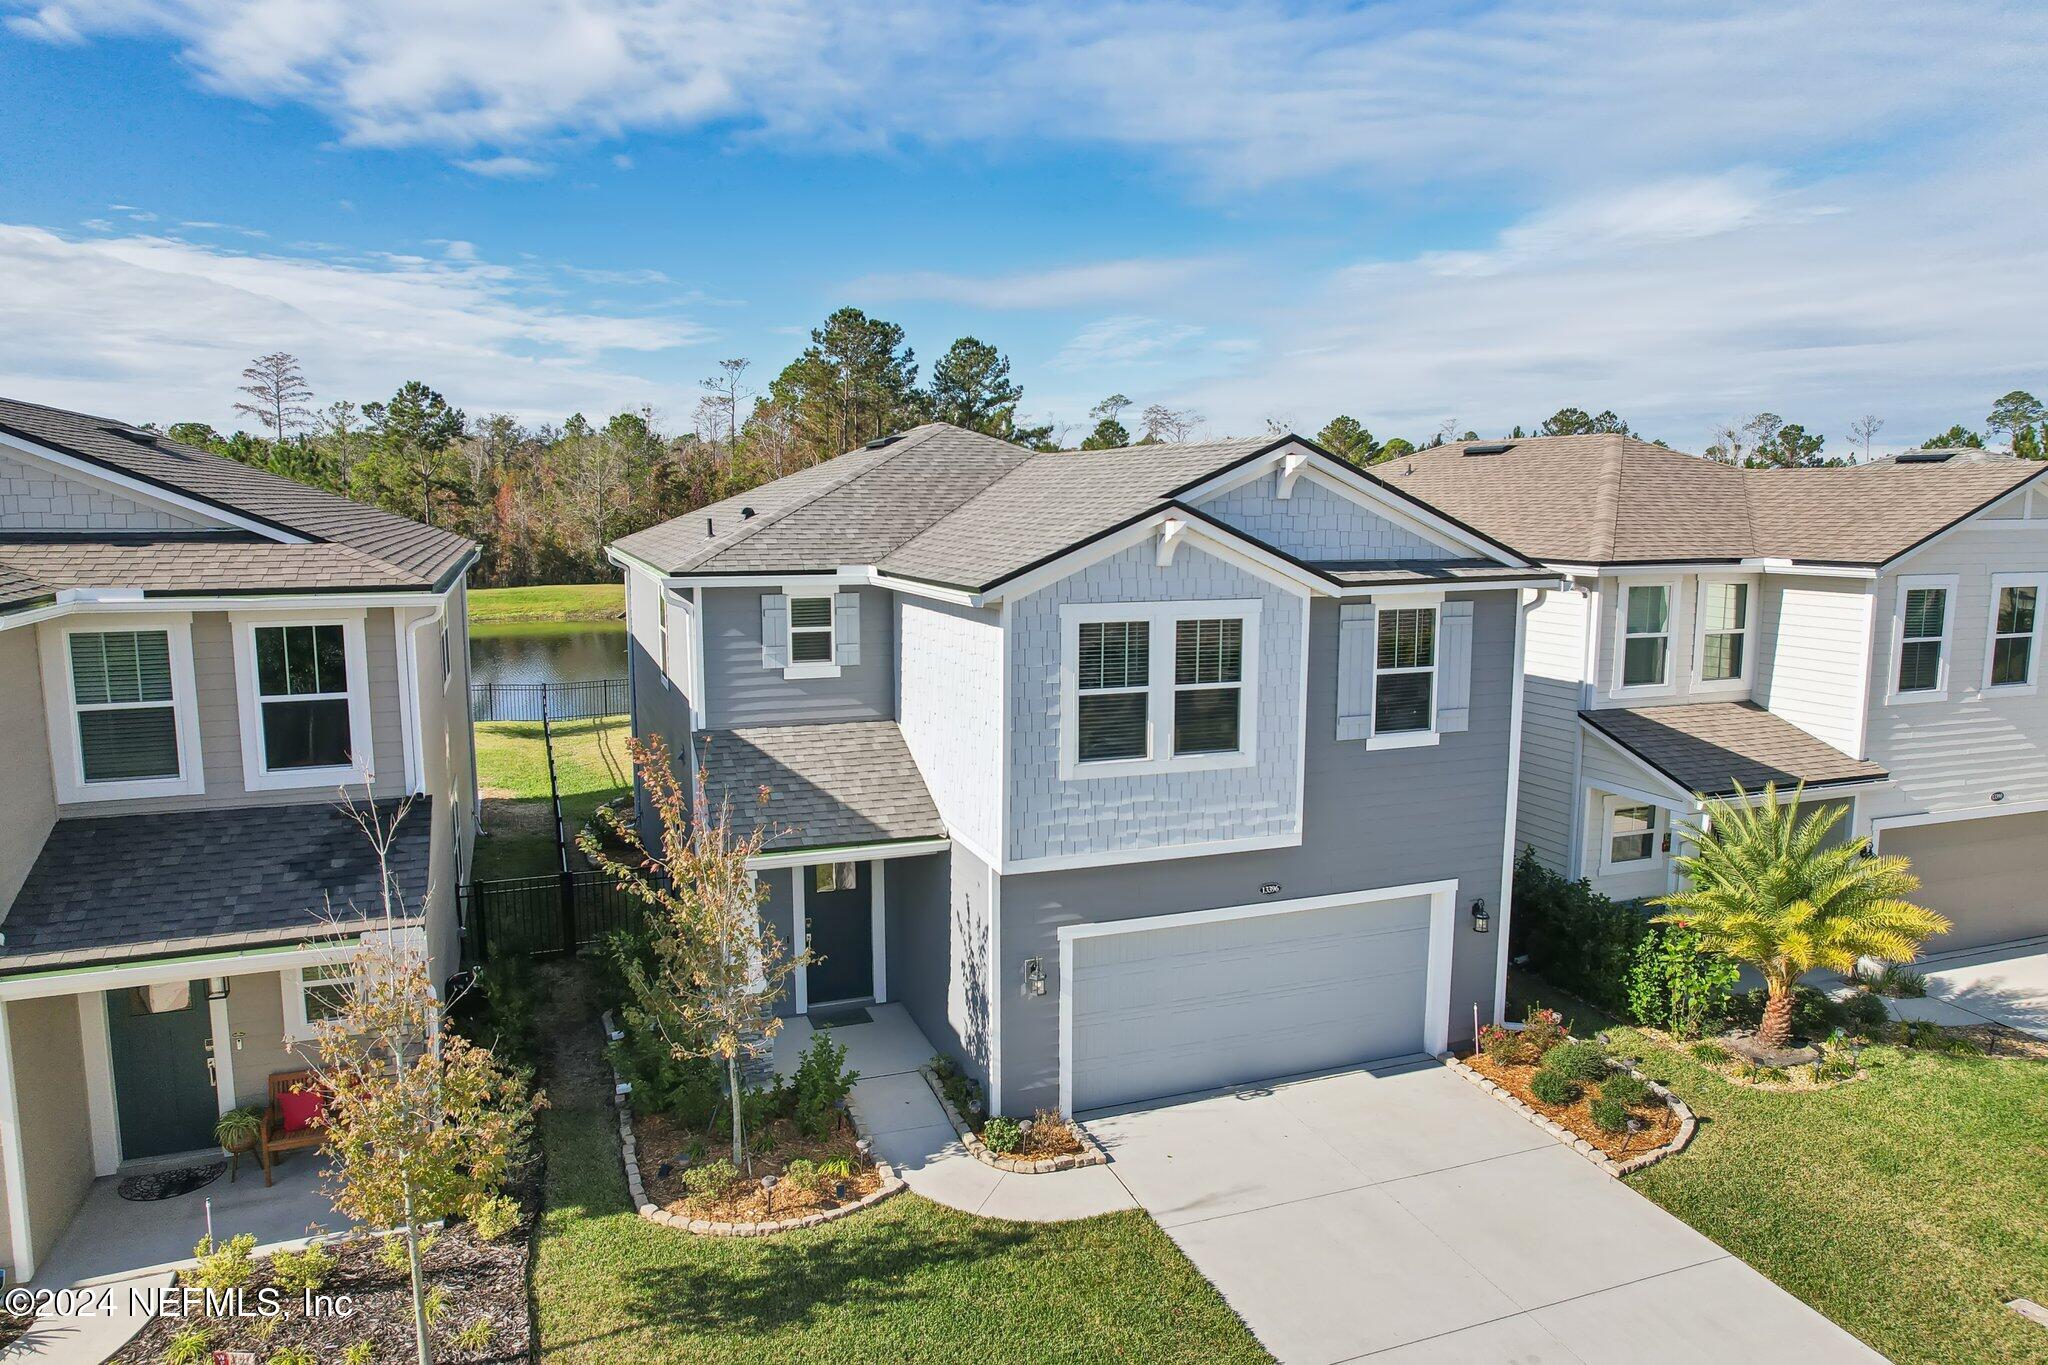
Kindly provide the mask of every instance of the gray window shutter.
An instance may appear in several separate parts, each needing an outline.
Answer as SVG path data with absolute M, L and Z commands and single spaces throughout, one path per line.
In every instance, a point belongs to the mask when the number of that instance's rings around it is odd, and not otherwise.
M 1438 695 L 1437 728 L 1440 733 L 1463 732 L 1468 729 L 1473 627 L 1473 605 L 1469 602 L 1447 602 L 1441 607 L 1438 634 Z
M 770 593 L 763 596 L 761 602 L 762 646 L 762 664 L 764 668 L 785 668 L 789 662 L 788 625 L 788 600 L 783 594 Z
M 1377 608 L 1370 602 L 1341 604 L 1337 691 L 1337 737 L 1339 741 L 1368 739 L 1371 732 Z
M 860 598 L 858 592 L 836 594 L 834 619 L 835 661 L 839 666 L 851 666 L 860 664 Z

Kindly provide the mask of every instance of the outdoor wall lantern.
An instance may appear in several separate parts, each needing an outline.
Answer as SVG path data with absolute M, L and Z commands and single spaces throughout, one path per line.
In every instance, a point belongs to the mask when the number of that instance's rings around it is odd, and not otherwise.
M 1482 934 L 1490 933 L 1491 918 L 1484 899 L 1475 899 L 1471 906 L 1472 925 L 1474 932 Z
M 1042 957 L 1033 956 L 1026 959 L 1024 965 L 1024 980 L 1027 991 L 1036 996 L 1043 996 L 1046 992 L 1046 982 Z

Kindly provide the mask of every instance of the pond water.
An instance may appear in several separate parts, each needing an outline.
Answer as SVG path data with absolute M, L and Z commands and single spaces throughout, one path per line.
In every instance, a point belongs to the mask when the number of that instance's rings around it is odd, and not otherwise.
M 559 683 L 626 678 L 627 667 L 625 622 L 502 622 L 471 626 L 471 679 L 474 684 L 515 683 Z

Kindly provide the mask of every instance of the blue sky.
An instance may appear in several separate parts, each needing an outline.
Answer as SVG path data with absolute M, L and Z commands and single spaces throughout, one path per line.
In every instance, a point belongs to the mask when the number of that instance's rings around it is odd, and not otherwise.
M 1856 415 L 1885 417 L 1880 447 L 1980 418 L 2009 387 L 2048 391 L 2048 153 L 2043 146 L 2048 12 L 1986 4 L 1877 7 L 1831 0 L 1745 5 L 1111 3 L 721 6 L 580 0 L 528 6 L 359 0 L 0 0 L 0 392 L 133 418 L 229 422 L 238 368 L 261 350 L 299 353 L 320 398 L 371 399 L 420 376 L 466 408 L 540 420 L 648 403 L 680 429 L 719 357 L 749 356 L 763 385 L 829 309 L 848 302 L 903 323 L 924 362 L 970 331 L 1011 354 L 1031 413 L 1077 427 L 1104 392 L 1197 410 L 1212 435 L 1316 427 L 1347 410 L 1381 434 L 1423 439 L 1447 422 L 1497 435 L 1567 404 L 1614 408 L 1647 433 L 1697 449 L 1718 425 L 1767 407 L 1843 443 Z

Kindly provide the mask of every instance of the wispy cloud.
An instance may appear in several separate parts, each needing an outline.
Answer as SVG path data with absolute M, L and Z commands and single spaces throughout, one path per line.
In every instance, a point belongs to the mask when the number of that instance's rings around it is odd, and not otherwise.
M 460 169 L 485 178 L 514 180 L 543 178 L 552 174 L 552 166 L 527 157 L 514 155 L 497 155 L 492 157 L 460 159 L 455 163 Z
M 1101 319 L 1084 326 L 1049 363 L 1053 370 L 1099 370 L 1111 367 L 1128 369 L 1156 364 L 1169 354 L 1203 333 L 1201 327 L 1184 323 L 1169 323 L 1142 316 L 1124 315 Z
M 1148 259 L 1138 258 L 1079 264 L 1042 270 L 978 275 L 925 271 L 869 275 L 845 285 L 845 292 L 855 299 L 940 301 L 993 310 L 1064 309 L 1155 297 L 1184 285 L 1214 264 L 1194 259 Z

